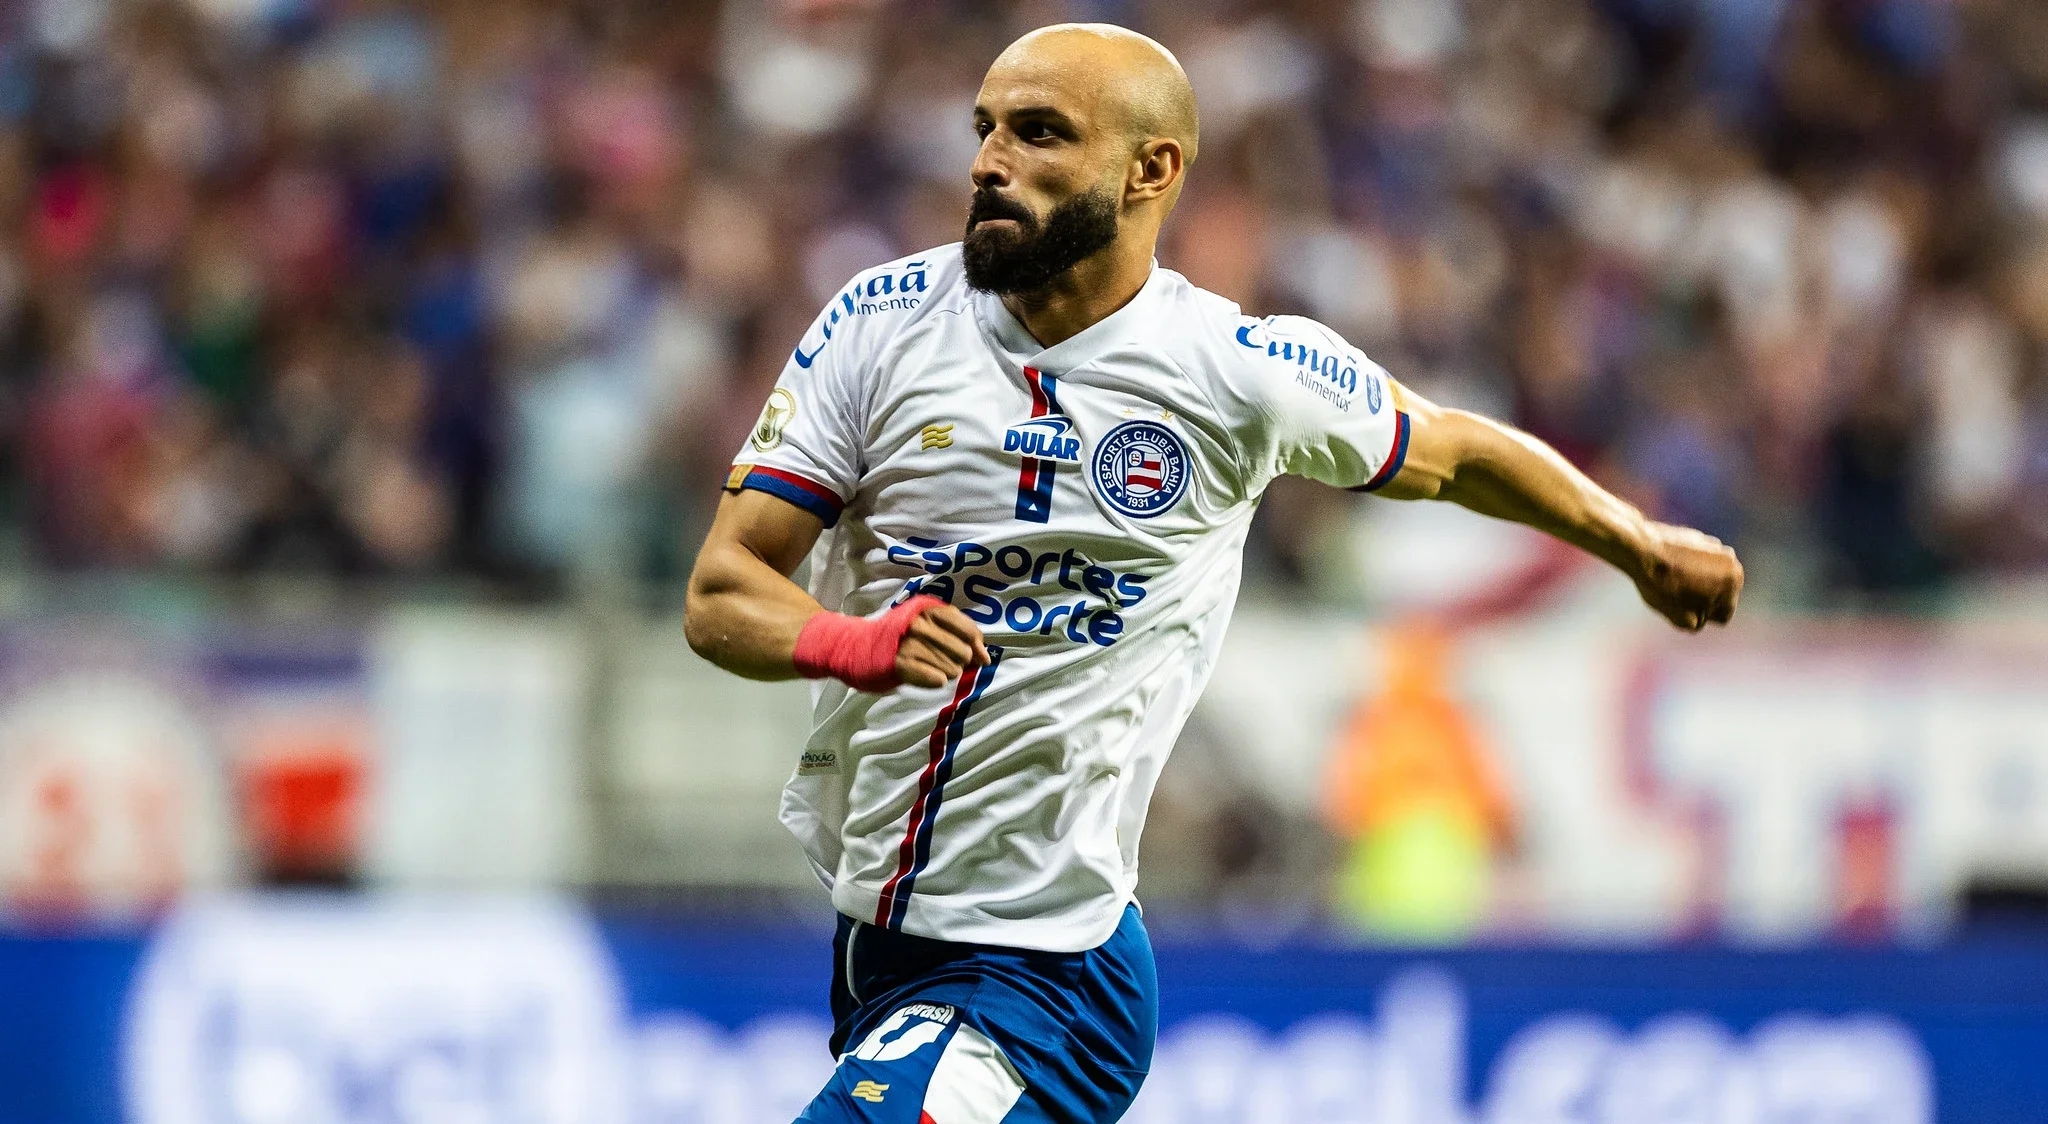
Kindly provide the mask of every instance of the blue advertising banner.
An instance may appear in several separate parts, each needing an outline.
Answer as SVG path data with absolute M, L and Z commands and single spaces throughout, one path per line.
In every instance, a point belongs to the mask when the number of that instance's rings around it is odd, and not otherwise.
M 824 997 L 830 959 L 825 928 L 713 924 L 643 916 L 592 917 L 566 903 L 291 898 L 229 901 L 187 908 L 144 938 L 13 935 L 0 939 L 0 1121 L 17 1124 L 786 1124 L 829 1074 Z M 1164 1025 L 1152 1078 L 1128 1120 L 1146 1124 L 1971 1124 L 2048 1121 L 2048 944 L 1972 944 L 1933 950 L 1723 951 L 1478 950 L 1429 953 L 1305 948 L 1261 949 L 1165 940 L 1159 950 Z

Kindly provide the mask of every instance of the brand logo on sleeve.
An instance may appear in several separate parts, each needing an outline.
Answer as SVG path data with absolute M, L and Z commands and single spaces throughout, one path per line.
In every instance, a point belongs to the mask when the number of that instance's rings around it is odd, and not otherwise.
M 1045 460 L 1074 464 L 1080 464 L 1080 439 L 1072 434 L 1073 422 L 1063 415 L 1048 415 L 1034 418 L 1011 427 L 1005 432 L 1003 446 L 1005 452 Z
M 900 267 L 884 267 L 858 275 L 820 315 L 811 332 L 806 334 L 805 343 L 816 336 L 817 341 L 807 354 L 803 342 L 794 349 L 792 359 L 799 368 L 810 369 L 833 337 L 835 327 L 854 318 L 889 311 L 915 310 L 922 301 L 928 286 L 926 262 L 919 260 L 905 263 Z
M 751 444 L 756 450 L 766 452 L 780 446 L 788 424 L 796 417 L 797 403 L 794 393 L 785 387 L 776 387 L 770 394 L 751 437 Z
M 1260 320 L 1246 320 L 1234 334 L 1239 345 L 1294 366 L 1296 384 L 1321 398 L 1342 412 L 1349 412 L 1352 397 L 1362 377 L 1367 383 L 1368 409 L 1376 415 L 1380 408 L 1380 397 L 1371 375 L 1371 366 L 1359 353 L 1346 349 L 1331 349 L 1329 340 L 1312 340 L 1291 334 L 1271 317 Z
M 921 432 L 921 448 L 925 451 L 948 448 L 953 444 L 951 435 L 954 425 L 950 423 L 926 425 Z
M 938 1039 L 955 1018 L 957 1009 L 949 1005 L 921 1003 L 910 1005 L 898 1010 L 874 1030 L 853 1053 L 853 1057 L 865 1061 L 888 1062 L 905 1058 Z
M 1114 508 L 1135 518 L 1153 518 L 1169 510 L 1180 498 L 1186 486 L 1188 458 L 1180 438 L 1162 424 L 1146 421 L 1131 421 L 1115 427 L 1096 447 L 1092 473 L 1098 492 Z

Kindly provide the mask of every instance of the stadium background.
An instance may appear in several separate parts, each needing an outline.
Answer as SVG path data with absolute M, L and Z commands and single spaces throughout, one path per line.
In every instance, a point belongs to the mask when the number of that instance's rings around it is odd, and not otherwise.
M 2048 324 L 2048 9 L 2033 0 L 1310 0 L 1255 2 L 24 0 L 0 8 L 0 1109 L 8 1123 L 785 1121 L 819 1081 L 826 904 L 772 814 L 803 729 L 802 688 L 724 678 L 681 642 L 681 586 L 726 468 L 795 340 L 852 272 L 959 236 L 980 71 L 1021 30 L 1070 17 L 1131 23 L 1179 53 L 1202 101 L 1205 147 L 1160 259 L 1253 310 L 1317 316 L 1427 395 L 1518 421 L 1645 508 L 1735 542 L 1750 568 L 1742 621 L 1723 636 L 1676 638 L 1650 622 L 1623 581 L 1513 528 L 1281 480 L 1255 524 L 1238 624 L 1155 805 L 1141 889 L 1167 974 L 1167 1030 L 1147 1121 L 2048 1121 Z

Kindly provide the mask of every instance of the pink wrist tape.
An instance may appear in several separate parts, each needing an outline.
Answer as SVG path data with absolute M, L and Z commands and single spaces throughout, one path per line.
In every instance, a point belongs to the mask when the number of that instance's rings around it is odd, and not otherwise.
M 918 595 L 871 620 L 827 611 L 811 617 L 799 632 L 793 655 L 796 671 L 805 678 L 836 678 L 859 690 L 882 694 L 902 684 L 894 663 L 904 637 L 919 613 L 946 603 L 929 595 Z

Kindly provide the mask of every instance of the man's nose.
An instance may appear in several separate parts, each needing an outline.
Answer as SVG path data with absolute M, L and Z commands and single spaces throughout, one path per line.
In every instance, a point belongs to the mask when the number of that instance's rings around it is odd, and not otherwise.
M 1005 186 L 1010 182 L 1010 178 L 1000 159 L 996 155 L 995 146 L 988 140 L 984 140 L 970 169 L 971 180 L 977 188 L 992 188 Z

